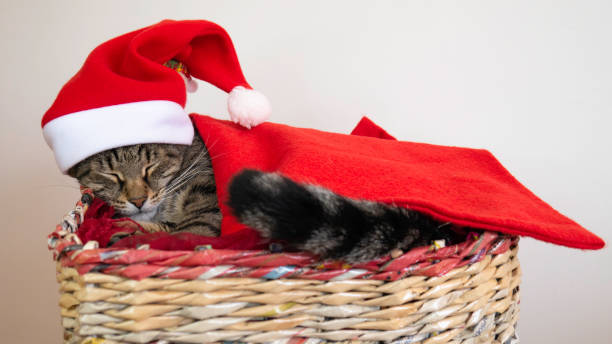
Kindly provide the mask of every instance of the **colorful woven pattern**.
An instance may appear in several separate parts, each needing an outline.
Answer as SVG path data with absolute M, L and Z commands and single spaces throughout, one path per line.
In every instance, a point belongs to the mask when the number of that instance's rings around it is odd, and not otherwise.
M 463 243 L 442 248 L 424 247 L 414 249 L 396 258 L 387 257 L 357 266 L 348 266 L 338 262 L 317 262 L 313 256 L 303 253 L 272 253 L 265 251 L 207 250 L 201 251 L 162 251 L 158 250 L 97 248 L 95 243 L 82 244 L 74 234 L 93 196 L 86 191 L 81 201 L 49 237 L 49 246 L 58 262 L 58 278 L 61 294 L 60 303 L 66 343 L 193 343 L 230 342 L 316 343 L 344 341 L 414 343 L 519 343 L 514 331 L 518 316 L 520 270 L 517 255 L 517 238 L 486 232 L 480 235 L 470 234 Z

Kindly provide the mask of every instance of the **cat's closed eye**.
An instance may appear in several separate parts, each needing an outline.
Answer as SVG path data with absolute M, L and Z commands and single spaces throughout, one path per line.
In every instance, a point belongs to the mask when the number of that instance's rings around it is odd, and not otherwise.
M 120 172 L 99 172 L 97 173 L 103 177 L 107 178 L 119 185 L 122 186 L 124 182 L 124 179 Z
M 143 167 L 142 174 L 143 179 L 148 183 L 150 178 L 152 174 L 155 170 L 160 164 L 160 162 L 154 162 L 156 163 L 149 164 Z

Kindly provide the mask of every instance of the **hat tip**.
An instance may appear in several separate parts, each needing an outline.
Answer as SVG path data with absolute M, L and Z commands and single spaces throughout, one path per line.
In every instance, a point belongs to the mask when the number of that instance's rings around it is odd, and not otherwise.
M 271 105 L 267 98 L 261 92 L 241 86 L 238 86 L 233 88 L 229 94 L 228 101 L 228 110 L 231 120 L 249 129 L 258 125 L 266 121 L 269 117 L 271 113 Z

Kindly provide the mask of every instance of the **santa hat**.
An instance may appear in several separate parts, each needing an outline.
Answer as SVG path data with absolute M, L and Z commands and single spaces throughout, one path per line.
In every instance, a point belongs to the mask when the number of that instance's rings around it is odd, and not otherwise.
M 266 120 L 270 113 L 270 106 L 265 96 L 251 88 L 243 76 L 231 39 L 224 29 L 213 23 L 201 20 L 177 21 L 165 20 L 159 23 L 118 37 L 104 43 L 93 50 L 80 70 L 64 86 L 42 120 L 43 132 L 45 139 L 54 152 L 57 163 L 63 172 L 89 156 L 105 150 L 133 144 L 154 143 L 191 144 L 193 137 L 193 127 L 188 115 L 184 110 L 187 88 L 193 89 L 194 83 L 188 74 L 178 73 L 164 64 L 172 60 L 187 68 L 191 76 L 208 82 L 228 93 L 228 111 L 233 121 L 249 128 Z

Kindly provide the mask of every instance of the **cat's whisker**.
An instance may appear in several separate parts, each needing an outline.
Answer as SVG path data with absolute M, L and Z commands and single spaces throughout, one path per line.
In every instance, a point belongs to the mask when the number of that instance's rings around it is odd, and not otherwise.
M 194 172 L 187 176 L 178 184 L 173 186 L 167 190 L 166 190 L 163 192 L 168 194 L 168 195 L 179 189 L 179 188 L 187 183 L 197 175 L 203 173 L 202 171 L 194 171 Z
M 220 157 L 228 154 L 228 152 L 224 152 L 219 154 L 218 154 L 213 157 L 210 158 L 211 160 L 216 159 Z
M 219 141 L 219 139 L 216 140 L 211 144 L 210 145 L 206 144 L 206 151 L 209 152 L 211 148 L 212 149 Z
M 163 190 L 164 198 L 172 194 L 173 193 L 186 183 L 190 181 L 192 179 L 190 178 L 185 177 L 180 183 L 173 184 L 172 186 L 167 188 Z
M 207 150 L 202 150 L 190 165 L 178 176 L 171 181 L 166 187 L 162 188 L 159 192 L 163 194 L 161 201 L 166 199 L 183 186 L 194 178 L 196 175 L 201 174 L 207 171 L 196 170 L 197 163 L 201 162 L 203 158 L 209 159 Z M 218 140 L 210 144 L 210 147 L 214 146 L 218 141 Z M 225 154 L 225 153 L 217 155 L 217 157 Z
M 164 188 L 164 191 L 170 190 L 175 188 L 178 185 L 180 185 L 191 178 L 194 172 L 197 173 L 197 170 L 190 170 L 182 174 L 178 177 L 173 180 L 169 185 Z
M 178 184 L 182 182 L 187 177 L 189 173 L 195 170 L 195 166 L 197 166 L 197 163 L 201 161 L 201 159 L 205 157 L 207 152 L 202 150 L 194 160 L 180 175 L 175 178 L 164 188 L 162 188 L 162 190 L 172 188 L 173 186 Z
M 206 139 L 203 139 L 202 137 L 202 142 L 203 142 L 205 147 L 210 147 L 210 144 L 209 146 L 208 142 L 210 139 L 210 132 L 211 131 L 207 132 L 207 136 Z
M 196 163 L 200 162 L 200 160 L 206 156 L 207 151 L 202 151 L 194 160 L 190 166 L 185 169 L 180 175 L 175 178 L 164 188 L 160 189 L 160 193 L 164 194 L 163 200 L 164 200 L 196 176 L 196 175 L 204 173 L 206 171 L 200 171 L 195 169 Z M 223 153 L 216 156 L 217 157 L 223 155 L 227 153 Z M 215 141 L 211 146 L 215 144 L 218 141 Z
M 170 187 L 169 187 L 159 191 L 163 193 L 163 198 L 161 199 L 165 199 L 184 185 L 189 182 L 198 175 L 205 173 L 207 173 L 207 171 L 196 171 L 198 170 L 193 171 L 184 177 L 180 183 L 175 184 Z

